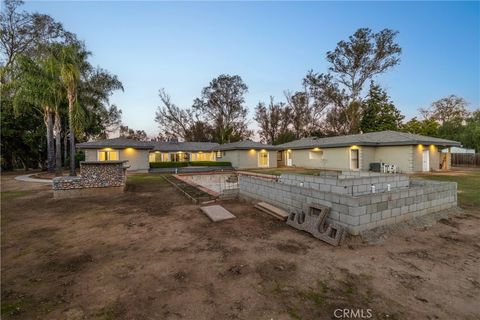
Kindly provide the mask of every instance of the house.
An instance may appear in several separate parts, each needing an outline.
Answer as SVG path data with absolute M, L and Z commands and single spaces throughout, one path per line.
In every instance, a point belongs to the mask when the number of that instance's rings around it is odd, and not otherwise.
M 129 171 L 148 172 L 150 166 L 150 162 L 173 162 L 196 161 L 216 161 L 214 149 L 218 147 L 218 143 L 198 142 L 168 142 L 146 141 L 139 141 L 123 138 L 117 138 L 81 143 L 77 144 L 77 148 L 85 151 L 85 160 L 90 161 L 128 160 Z
M 230 161 L 235 168 L 243 168 L 276 167 L 277 164 L 275 147 L 251 141 L 243 141 L 220 145 L 218 143 L 204 142 L 169 142 L 147 141 L 139 141 L 123 138 L 117 138 L 103 140 L 86 142 L 77 144 L 77 148 L 85 151 L 85 160 L 90 161 L 128 160 L 129 171 L 148 172 L 151 162 L 175 162 L 198 161 Z
M 237 169 L 260 168 L 266 168 L 277 167 L 277 154 L 275 146 L 260 143 L 248 140 L 247 140 L 219 145 L 216 155 L 219 161 L 227 161 L 231 162 L 232 166 Z
M 446 170 L 450 168 L 450 153 L 441 153 L 440 149 L 460 146 L 459 142 L 414 134 L 392 131 L 382 131 L 369 133 L 322 138 L 312 137 L 301 139 L 276 146 L 278 150 L 279 166 L 294 166 L 310 168 L 319 168 L 345 170 L 362 170 L 369 171 L 371 163 L 382 163 L 395 166 L 396 171 L 406 173 L 427 171 Z
M 453 154 L 475 154 L 475 149 L 470 149 L 459 147 L 452 147 L 450 148 L 446 148 L 442 150 L 443 153 L 447 153 L 449 152 Z

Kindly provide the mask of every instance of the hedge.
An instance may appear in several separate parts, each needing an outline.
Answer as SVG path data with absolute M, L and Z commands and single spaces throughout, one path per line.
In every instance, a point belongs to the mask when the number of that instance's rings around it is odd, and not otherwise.
M 214 166 L 221 167 L 231 167 L 231 162 L 223 161 L 192 161 L 188 163 L 191 166 L 209 166 L 216 167 Z
M 218 161 L 193 161 L 189 162 L 151 162 L 150 164 L 150 168 L 175 168 L 191 166 L 209 166 L 216 167 L 214 166 L 221 167 L 230 167 L 231 163 L 229 162 L 223 161 L 216 162 Z
M 185 167 L 189 165 L 189 163 L 187 162 L 151 162 L 150 164 L 150 168 L 172 168 Z

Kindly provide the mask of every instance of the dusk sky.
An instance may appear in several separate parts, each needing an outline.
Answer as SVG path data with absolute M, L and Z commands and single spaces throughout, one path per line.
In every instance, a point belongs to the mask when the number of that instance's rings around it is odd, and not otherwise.
M 462 96 L 470 103 L 470 109 L 479 108 L 480 101 L 480 2 L 220 2 L 44 2 L 26 2 L 24 9 L 49 14 L 63 23 L 67 30 L 76 33 L 92 53 L 91 62 L 117 75 L 124 85 L 125 91 L 116 93 L 110 101 L 123 109 L 123 123 L 135 129 L 144 129 L 151 137 L 159 134 L 154 120 L 155 112 L 159 104 L 158 89 L 165 88 L 176 105 L 190 107 L 193 100 L 210 80 L 222 73 L 240 75 L 249 87 L 246 103 L 250 110 L 249 119 L 253 118 L 253 111 L 258 101 L 267 101 L 271 95 L 284 102 L 284 90 L 300 90 L 303 76 L 311 69 L 318 72 L 326 72 L 328 67 L 325 57 L 327 51 L 334 49 L 338 41 L 346 39 L 360 27 L 369 27 L 374 31 L 389 28 L 399 31 L 398 42 L 403 50 L 400 64 L 378 79 L 381 85 L 386 88 L 395 104 L 408 119 L 417 115 L 418 108 L 427 106 L 433 101 L 451 94 Z

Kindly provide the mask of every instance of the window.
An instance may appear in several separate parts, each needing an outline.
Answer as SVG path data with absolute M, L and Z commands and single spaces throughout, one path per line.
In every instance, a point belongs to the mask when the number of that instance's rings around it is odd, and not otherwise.
M 309 159 L 315 160 L 319 160 L 323 159 L 323 151 L 310 151 L 309 154 Z
M 221 151 L 217 151 L 216 154 L 216 158 L 222 158 L 223 154 L 223 152 Z
M 359 169 L 359 150 L 357 149 L 351 149 L 350 152 L 350 159 L 351 163 L 350 168 L 354 170 Z
M 258 155 L 258 166 L 261 167 L 269 167 L 269 153 L 267 152 L 259 152 Z
M 97 156 L 98 161 L 108 161 L 119 160 L 118 153 L 118 151 L 116 150 L 99 150 Z

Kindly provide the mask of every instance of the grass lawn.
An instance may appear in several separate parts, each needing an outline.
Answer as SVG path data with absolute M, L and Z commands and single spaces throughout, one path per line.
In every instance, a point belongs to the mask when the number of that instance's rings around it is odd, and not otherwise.
M 145 183 L 151 183 L 160 184 L 167 183 L 165 179 L 164 180 L 163 175 L 154 173 L 146 173 L 142 174 L 128 174 L 127 181 L 127 183 L 132 183 L 136 184 Z
M 462 207 L 480 207 L 480 195 L 478 194 L 480 189 L 480 169 L 460 170 L 456 170 L 444 173 L 420 174 L 414 176 L 429 180 L 442 181 L 457 182 L 458 198 L 458 204 Z

